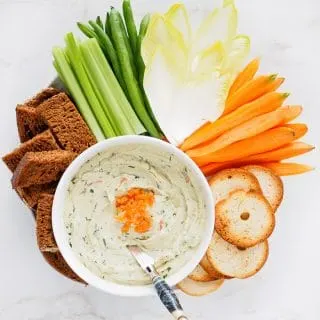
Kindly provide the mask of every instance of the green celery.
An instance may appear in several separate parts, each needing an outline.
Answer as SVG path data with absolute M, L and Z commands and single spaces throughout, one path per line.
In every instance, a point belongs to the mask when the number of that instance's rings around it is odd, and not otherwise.
M 100 103 L 95 93 L 89 80 L 83 65 L 82 58 L 79 47 L 73 34 L 69 33 L 65 36 L 66 48 L 66 54 L 69 59 L 71 66 L 86 97 L 96 118 L 100 125 L 106 137 L 115 137 L 116 135 L 108 118 L 108 116 L 104 111 L 103 107 Z
M 120 130 L 122 135 L 136 134 L 133 128 L 123 113 L 119 105 L 118 99 L 113 91 L 113 89 L 108 82 L 108 77 L 114 76 L 110 68 L 110 74 L 105 74 L 102 70 L 101 66 L 99 62 L 96 58 L 96 53 L 90 47 L 90 43 L 95 43 L 96 49 L 101 52 L 101 48 L 100 48 L 96 39 L 90 39 L 85 41 L 80 44 L 80 49 L 86 66 L 86 70 L 88 70 L 94 82 L 94 86 L 99 90 L 104 100 L 110 111 L 110 115 L 112 123 L 115 123 L 117 128 Z M 103 60 L 106 65 L 108 63 L 106 59 Z
M 63 49 L 54 46 L 53 50 L 54 64 L 56 68 L 59 75 L 66 85 L 76 104 L 82 116 L 95 136 L 98 141 L 101 141 L 105 139 L 105 137 L 85 97 L 70 66 L 64 53 Z
M 108 80 L 109 84 L 113 89 L 114 94 L 116 95 L 120 105 L 122 111 L 133 128 L 136 134 L 141 134 L 146 132 L 146 130 L 137 116 L 127 98 L 117 80 L 114 76 L 111 75 L 112 71 L 107 63 L 105 63 L 105 58 L 101 51 L 97 46 L 97 44 L 92 41 L 89 45 L 94 53 L 97 60 L 98 60 L 104 74 L 109 75 Z

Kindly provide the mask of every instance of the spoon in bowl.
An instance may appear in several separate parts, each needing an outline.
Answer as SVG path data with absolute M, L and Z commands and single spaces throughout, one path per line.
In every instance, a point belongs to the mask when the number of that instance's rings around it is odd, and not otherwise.
M 186 317 L 179 301 L 173 290 L 172 290 L 163 278 L 159 275 L 154 266 L 154 259 L 142 251 L 140 247 L 136 245 L 128 245 L 127 247 L 128 249 L 141 267 L 150 277 L 160 299 L 163 304 L 171 314 L 176 320 L 188 320 L 188 318 Z

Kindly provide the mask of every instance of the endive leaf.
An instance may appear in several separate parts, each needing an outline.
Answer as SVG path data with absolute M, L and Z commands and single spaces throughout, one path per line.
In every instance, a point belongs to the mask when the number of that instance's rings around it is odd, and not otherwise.
M 203 51 L 198 55 L 194 61 L 192 68 L 193 76 L 195 78 L 202 78 L 210 75 L 218 70 L 221 65 L 223 60 L 225 56 L 225 52 L 223 44 L 220 40 L 210 47 Z
M 227 47 L 236 34 L 237 28 L 237 10 L 232 4 L 225 7 L 218 9 L 214 9 L 202 23 L 197 31 L 194 41 L 194 52 L 197 53 L 206 49 L 216 42 L 221 41 L 225 42 Z
M 237 73 L 242 67 L 250 51 L 250 39 L 248 36 L 244 35 L 239 35 L 235 37 L 231 43 L 230 48 L 227 55 L 226 55 L 221 68 L 221 72 L 224 73 L 230 73 L 232 72 Z
M 165 15 L 165 20 L 170 24 L 176 28 L 182 38 L 184 42 L 186 47 L 190 44 L 191 40 L 191 27 L 188 14 L 185 5 L 181 3 L 178 3 L 171 6 Z
M 193 132 L 208 121 L 213 121 L 220 117 L 224 109 L 224 103 L 228 84 L 228 77 L 221 78 L 218 73 L 213 73 L 210 78 L 203 81 L 196 80 L 182 81 L 175 77 L 172 71 L 165 48 L 159 46 L 156 51 L 144 77 L 144 88 L 147 95 L 152 106 L 153 112 L 158 122 L 161 129 L 171 143 L 178 145 Z
M 187 57 L 187 50 L 182 39 L 180 34 L 177 30 L 172 24 L 168 24 L 165 20 L 163 16 L 157 14 L 152 16 L 150 24 L 146 35 L 142 43 L 141 52 L 145 65 L 149 64 L 156 50 L 159 45 L 165 48 L 171 48 L 167 51 L 169 51 L 173 60 L 175 61 L 175 65 L 177 70 L 183 65 L 184 70 Z

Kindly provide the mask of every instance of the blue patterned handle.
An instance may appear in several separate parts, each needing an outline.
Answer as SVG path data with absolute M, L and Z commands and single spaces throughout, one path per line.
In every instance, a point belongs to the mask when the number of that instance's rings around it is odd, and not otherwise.
M 180 320 L 188 320 L 188 319 L 184 314 L 183 310 L 177 297 L 175 293 L 174 292 L 165 281 L 165 280 L 158 275 L 154 275 L 152 279 L 154 285 L 156 289 L 157 293 L 161 300 L 164 305 L 167 309 L 173 316 L 175 319 Z

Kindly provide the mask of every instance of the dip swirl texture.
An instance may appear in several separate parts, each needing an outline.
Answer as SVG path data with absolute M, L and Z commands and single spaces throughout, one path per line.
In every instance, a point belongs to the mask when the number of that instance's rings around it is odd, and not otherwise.
M 158 271 L 164 277 L 177 271 L 188 262 L 200 243 L 205 221 L 205 204 L 198 192 L 196 183 L 193 179 L 189 169 L 180 162 L 174 155 L 159 150 L 151 146 L 143 145 L 132 145 L 111 148 L 97 155 L 85 163 L 70 183 L 66 197 L 64 213 L 64 221 L 68 236 L 69 244 L 83 265 L 96 275 L 104 279 L 124 284 L 140 285 L 149 284 L 150 280 L 131 255 L 126 246 L 137 244 L 151 256 L 155 259 L 155 265 Z M 154 191 L 155 198 L 154 204 L 149 210 L 152 220 L 152 228 L 144 233 L 137 233 L 132 229 L 127 233 L 121 233 L 121 224 L 114 219 L 116 214 L 115 201 L 117 196 L 125 193 L 132 188 L 142 188 Z

